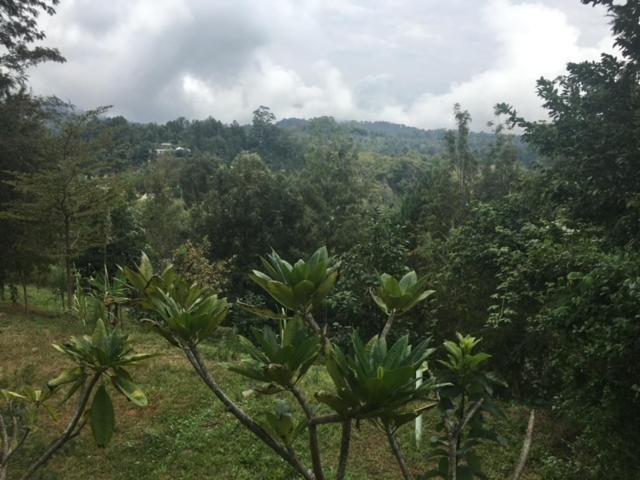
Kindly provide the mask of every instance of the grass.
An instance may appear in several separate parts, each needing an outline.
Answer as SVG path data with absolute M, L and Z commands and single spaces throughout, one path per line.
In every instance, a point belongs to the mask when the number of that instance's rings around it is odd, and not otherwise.
M 77 480 L 90 478 L 94 480 L 183 479 L 285 480 L 297 478 L 291 469 L 239 425 L 198 379 L 181 352 L 169 346 L 162 338 L 131 323 L 128 329 L 139 351 L 159 353 L 161 355 L 133 369 L 134 378 L 143 386 L 150 400 L 149 408 L 137 408 L 118 396 L 115 402 L 117 430 L 108 449 L 99 449 L 94 446 L 88 429 L 50 462 L 36 478 L 51 480 Z M 0 306 L 0 386 L 28 383 L 41 385 L 68 365 L 66 359 L 51 347 L 51 342 L 61 342 L 71 335 L 84 333 L 82 326 L 75 320 L 48 309 L 47 305 L 33 301 L 35 313 L 26 316 L 17 308 Z M 363 423 L 354 430 L 348 478 L 352 480 L 401 478 L 396 463 L 389 451 L 383 433 L 368 423 Z M 242 407 L 257 418 L 276 400 L 272 397 L 243 397 L 241 393 L 251 387 L 250 381 L 229 371 L 225 366 L 238 359 L 233 350 L 233 341 L 222 339 L 203 345 L 203 353 L 216 378 Z M 499 421 L 500 430 L 509 442 L 509 447 L 488 447 L 484 449 L 486 471 L 491 479 L 504 479 L 511 471 L 519 453 L 520 439 L 526 423 L 527 412 L 523 407 L 506 405 L 506 418 Z M 12 471 L 15 477 L 64 426 L 67 412 L 62 408 L 58 420 L 41 419 L 40 427 L 16 461 Z M 330 479 L 337 460 L 340 434 L 338 426 L 325 426 L 319 431 Z M 401 441 L 411 464 L 417 473 L 426 471 L 425 448 L 417 449 L 412 438 L 412 425 L 402 430 Z M 307 374 L 305 386 L 310 392 L 331 388 L 330 381 L 322 371 L 314 369 Z M 539 454 L 535 448 L 526 480 L 542 479 L 535 471 Z M 425 445 L 434 418 L 425 418 Z M 46 300 L 44 293 L 36 290 L 31 294 L 33 298 Z M 306 438 L 299 438 L 299 452 L 305 452 Z

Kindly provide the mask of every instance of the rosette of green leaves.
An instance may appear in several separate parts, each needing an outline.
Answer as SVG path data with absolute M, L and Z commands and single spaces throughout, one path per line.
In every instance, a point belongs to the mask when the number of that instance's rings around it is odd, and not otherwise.
M 55 349 L 61 352 L 74 361 L 76 367 L 63 371 L 60 375 L 48 382 L 49 390 L 54 391 L 64 386 L 69 388 L 63 401 L 69 398 L 82 387 L 96 385 L 98 379 L 102 381 L 95 393 L 89 411 L 89 420 L 96 443 L 101 447 L 106 446 L 110 440 L 115 427 L 115 416 L 110 396 L 106 388 L 107 383 L 111 384 L 116 390 L 137 406 L 146 407 L 148 403 L 146 395 L 133 380 L 126 367 L 151 357 L 151 354 L 141 353 L 134 353 L 129 337 L 116 330 L 105 327 L 104 323 L 100 318 L 91 336 L 72 337 L 68 342 L 61 345 L 53 345 Z M 87 383 L 94 379 L 94 383 Z
M 406 274 L 399 280 L 385 273 L 379 277 L 379 286 L 370 293 L 375 302 L 384 313 L 388 315 L 404 313 L 412 308 L 418 303 L 425 300 L 434 293 L 434 290 L 424 290 L 424 278 L 419 279 L 415 271 L 411 271 Z
M 438 369 L 438 379 L 449 384 L 439 392 L 443 403 L 442 408 L 449 409 L 456 407 L 453 400 L 463 395 L 472 402 L 483 399 L 483 409 L 489 409 L 495 406 L 492 400 L 495 387 L 499 385 L 504 386 L 506 385 L 487 369 L 487 363 L 491 355 L 484 352 L 476 352 L 475 350 L 481 339 L 456 333 L 456 341 L 445 341 L 443 345 L 447 353 L 446 359 L 437 361 L 444 368 Z
M 225 298 L 220 298 L 216 295 L 207 293 L 207 289 L 194 286 L 187 291 L 177 290 L 166 292 L 160 289 L 150 298 L 152 310 L 157 315 L 151 322 L 161 335 L 175 346 L 194 346 L 204 339 L 211 336 L 227 316 L 230 307 Z
M 377 420 L 388 426 L 396 427 L 414 418 L 426 409 L 431 408 L 438 404 L 429 397 L 437 386 L 428 378 L 417 388 L 416 383 L 416 372 L 435 350 L 428 347 L 428 341 L 423 341 L 413 349 L 408 340 L 408 336 L 403 336 L 389 349 L 384 339 L 374 337 L 365 345 L 358 334 L 354 333 L 351 338 L 353 352 L 347 356 L 335 345 L 327 358 L 327 368 L 337 391 L 333 394 L 320 392 L 315 396 L 345 418 L 368 419 Z
M 219 298 L 205 287 L 189 283 L 183 276 L 178 274 L 172 267 L 168 267 L 158 275 L 154 274 L 153 268 L 147 256 L 144 253 L 136 271 L 128 268 L 122 270 L 134 295 L 136 303 L 145 310 L 152 313 L 152 318 L 147 319 L 165 339 L 175 346 L 183 347 L 196 345 L 205 338 L 211 336 L 224 320 L 229 312 L 230 306 L 225 298 Z
M 339 265 L 333 258 L 329 256 L 325 246 L 318 250 L 305 261 L 300 259 L 293 265 L 284 260 L 274 251 L 267 258 L 262 260 L 265 272 L 254 270 L 250 276 L 253 281 L 262 288 L 282 306 L 303 315 L 308 312 L 328 295 L 335 285 L 337 278 L 337 269 Z
M 316 335 L 312 334 L 303 322 L 298 318 L 281 321 L 280 330 L 278 334 L 271 328 L 266 326 L 261 329 L 253 328 L 253 342 L 244 337 L 239 337 L 244 351 L 250 356 L 250 360 L 244 362 L 240 365 L 230 367 L 231 370 L 250 378 L 268 384 L 267 387 L 255 389 L 263 393 L 276 393 L 281 388 L 289 388 L 296 384 L 312 365 L 320 352 L 321 348 L 321 339 Z

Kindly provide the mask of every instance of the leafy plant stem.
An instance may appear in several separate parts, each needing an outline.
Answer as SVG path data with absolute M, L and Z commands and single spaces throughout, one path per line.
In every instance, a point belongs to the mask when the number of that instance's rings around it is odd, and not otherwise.
M 41 467 L 49 461 L 62 446 L 70 440 L 77 436 L 86 423 L 81 421 L 82 417 L 85 413 L 87 404 L 95 387 L 103 372 L 96 372 L 88 383 L 84 388 L 75 412 L 67 427 L 61 436 L 51 444 L 44 454 L 33 463 L 22 477 L 22 480 L 27 480 Z

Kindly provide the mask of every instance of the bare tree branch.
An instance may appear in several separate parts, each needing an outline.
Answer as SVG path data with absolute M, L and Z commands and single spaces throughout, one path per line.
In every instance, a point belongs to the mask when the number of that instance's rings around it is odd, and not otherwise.
M 529 416 L 528 424 L 526 434 L 524 440 L 519 460 L 511 480 L 519 480 L 524 470 L 529 454 L 532 443 L 532 437 L 534 428 L 535 420 L 535 411 L 536 410 L 532 409 Z
M 309 445 L 314 474 L 318 480 L 325 480 L 322 464 L 321 456 L 317 432 L 317 425 L 313 424 L 309 422 L 314 416 L 313 408 L 308 403 L 302 391 L 294 385 L 290 385 L 290 390 L 300 405 L 309 423 L 308 425 L 309 435 Z
M 93 390 L 101 376 L 101 372 L 97 372 L 85 386 L 82 393 L 76 410 L 66 429 L 60 437 L 51 444 L 44 454 L 29 467 L 26 473 L 22 476 L 22 480 L 27 480 L 42 466 L 48 462 L 53 455 L 66 443 L 77 435 L 77 427 L 84 413 Z
M 387 436 L 389 444 L 401 470 L 404 480 L 413 480 L 413 477 L 407 465 L 406 460 L 399 444 L 396 438 L 394 433 L 390 427 L 386 426 L 385 429 Z
M 191 346 L 185 349 L 185 354 L 196 371 L 207 386 L 225 406 L 229 412 L 233 414 L 240 422 L 244 426 L 269 447 L 284 460 L 292 466 L 306 480 L 317 480 L 315 475 L 301 462 L 299 458 L 288 449 L 279 444 L 267 431 L 248 415 L 227 396 L 211 375 L 201 357 L 199 352 L 195 346 Z
M 352 427 L 352 420 L 345 420 L 342 425 L 342 431 L 341 444 L 336 480 L 344 480 L 346 473 L 347 464 L 349 455 L 350 443 Z

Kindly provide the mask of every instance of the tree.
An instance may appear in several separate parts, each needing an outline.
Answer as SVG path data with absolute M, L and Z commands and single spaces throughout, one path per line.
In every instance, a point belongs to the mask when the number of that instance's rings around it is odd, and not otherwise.
M 4 99 L 11 91 L 18 87 L 24 87 L 27 79 L 27 71 L 30 67 L 46 61 L 64 62 L 65 60 L 57 49 L 40 46 L 31 47 L 30 45 L 44 39 L 45 35 L 38 25 L 38 18 L 42 12 L 49 15 L 55 14 L 54 6 L 58 5 L 59 0 L 3 0 L 0 4 L 0 44 L 3 48 L 0 57 L 0 99 Z
M 110 441 L 115 429 L 115 415 L 112 401 L 107 389 L 108 385 L 137 406 L 145 407 L 148 403 L 145 393 L 134 382 L 127 368 L 132 365 L 148 358 L 149 354 L 134 353 L 129 338 L 118 331 L 109 329 L 100 318 L 91 336 L 71 337 L 66 344 L 52 346 L 75 364 L 73 368 L 63 371 L 41 388 L 26 386 L 16 391 L 0 389 L 0 468 L 0 480 L 6 480 L 10 463 L 15 453 L 23 447 L 33 430 L 33 424 L 38 413 L 45 409 L 53 417 L 50 398 L 60 390 L 68 389 L 62 403 L 75 396 L 78 402 L 65 429 L 53 440 L 42 454 L 28 466 L 20 480 L 28 480 L 70 441 L 79 436 L 84 427 L 89 423 L 96 445 L 103 449 Z
M 515 192 L 522 177 L 522 168 L 517 147 L 515 143 L 515 135 L 507 130 L 504 124 L 498 123 L 495 127 L 493 122 L 489 122 L 489 126 L 494 126 L 495 142 L 491 147 L 485 160 L 482 165 L 479 176 L 474 187 L 476 198 L 481 201 L 486 201 L 494 199 L 498 199 Z
M 469 200 L 469 195 L 468 188 L 475 172 L 476 162 L 474 157 L 470 149 L 469 142 L 471 116 L 467 110 L 462 110 L 460 104 L 456 103 L 454 106 L 454 115 L 457 126 L 457 130 L 455 133 L 451 131 L 447 132 L 446 140 L 449 159 L 456 172 L 459 192 L 465 203 Z
M 275 124 L 276 117 L 267 106 L 261 106 L 253 112 L 253 117 L 252 126 L 248 138 L 248 143 L 250 150 L 258 153 L 268 166 L 274 170 L 287 169 L 299 169 L 302 165 L 303 158 L 302 151 L 299 145 L 289 133 L 279 128 Z
M 102 226 L 108 215 L 108 210 L 116 195 L 116 191 L 108 176 L 103 176 L 101 169 L 105 166 L 96 160 L 96 151 L 102 146 L 99 138 L 86 138 L 85 131 L 86 123 L 105 110 L 99 109 L 65 119 L 60 126 L 60 131 L 51 133 L 46 140 L 45 153 L 47 162 L 41 169 L 27 173 L 16 172 L 10 184 L 19 196 L 5 213 L 8 218 L 25 226 L 24 232 L 31 238 L 38 240 L 38 249 L 53 257 L 61 258 L 64 265 L 67 281 L 67 305 L 70 309 L 74 284 L 72 271 L 74 260 L 89 248 L 104 244 L 104 230 Z
M 366 209 L 368 193 L 369 193 L 359 162 L 357 149 L 350 142 L 342 142 L 335 144 L 327 144 L 315 147 L 308 153 L 305 166 L 299 177 L 299 187 L 304 203 L 306 228 L 309 232 L 307 237 L 313 241 L 321 241 L 331 247 L 346 250 L 357 243 Z
M 294 245 L 294 240 L 302 235 L 300 224 L 303 212 L 301 203 L 289 181 L 284 175 L 272 172 L 257 154 L 244 152 L 237 156 L 230 166 L 219 169 L 211 184 L 211 189 L 202 205 L 201 217 L 197 229 L 200 234 L 209 238 L 212 248 L 209 254 L 212 260 L 223 260 L 239 254 L 238 261 L 245 262 L 240 267 L 254 264 L 259 253 L 273 247 L 286 252 Z
M 243 426 L 306 480 L 326 480 L 329 468 L 319 443 L 319 429 L 330 424 L 340 425 L 342 432 L 335 476 L 336 480 L 346 479 L 353 423 L 368 422 L 384 431 L 404 479 L 413 480 L 413 475 L 397 437 L 398 430 L 424 412 L 437 406 L 436 393 L 448 386 L 447 399 L 462 405 L 462 412 L 470 419 L 457 427 L 458 439 L 475 412 L 473 427 L 482 426 L 482 411 L 472 405 L 470 413 L 465 410 L 464 402 L 486 402 L 486 410 L 490 407 L 492 388 L 479 365 L 488 359 L 488 354 L 471 352 L 478 340 L 459 336 L 461 348 L 473 344 L 463 352 L 452 341 L 445 345 L 450 354 L 448 367 L 456 384 L 448 383 L 440 384 L 438 378 L 428 373 L 421 385 L 416 385 L 416 373 L 435 352 L 427 339 L 412 347 L 407 334 L 388 347 L 385 337 L 395 320 L 431 294 L 413 271 L 398 280 L 383 273 L 373 299 L 387 317 L 381 334 L 365 342 L 356 331 L 350 335 L 351 349 L 344 350 L 332 342 L 332 333 L 327 324 L 321 325 L 314 314 L 334 287 L 338 276 L 339 263 L 322 247 L 305 260 L 289 263 L 273 252 L 263 260 L 263 271 L 253 270 L 250 279 L 277 303 L 276 310 L 240 305 L 252 314 L 279 321 L 277 331 L 270 326 L 253 330 L 253 338 L 239 337 L 246 359 L 232 366 L 231 370 L 257 383 L 252 389 L 255 394 L 276 395 L 281 399 L 273 412 L 267 412 L 265 422 L 257 421 L 227 394 L 201 355 L 201 345 L 224 321 L 230 309 L 228 302 L 201 286 L 191 285 L 170 266 L 160 272 L 155 272 L 147 257 L 143 256 L 137 269 L 125 268 L 123 272 L 129 281 L 133 304 L 143 310 L 156 331 L 174 347 L 181 350 L 200 378 L 212 393 Z M 310 397 L 300 381 L 314 367 L 326 369 L 334 387 L 331 391 L 319 391 Z M 469 464 L 477 465 L 470 452 L 479 434 L 473 430 L 465 433 L 467 441 L 454 450 L 453 475 L 444 478 L 456 480 L 458 459 L 466 459 Z M 294 441 L 306 431 L 310 467 L 298 453 L 300 442 Z M 519 480 L 526 460 L 524 456 L 512 478 Z M 451 416 L 450 407 L 443 402 L 443 422 Z M 294 401 L 298 408 L 294 410 L 286 398 Z M 490 430 L 482 429 L 485 436 L 490 434 Z
M 542 78 L 537 83 L 537 91 L 551 120 L 547 122 L 531 122 L 521 117 L 513 107 L 505 104 L 496 105 L 497 112 L 507 114 L 510 125 L 517 125 L 524 130 L 523 138 L 548 159 L 545 170 L 548 184 L 548 197 L 560 208 L 568 210 L 575 218 L 606 226 L 611 241 L 618 244 L 636 240 L 640 232 L 640 210 L 638 201 L 640 188 L 640 140 L 638 118 L 640 107 L 640 8 L 635 0 L 620 4 L 611 0 L 583 0 L 584 4 L 604 5 L 611 16 L 615 42 L 622 52 L 622 58 L 603 53 L 601 60 L 567 64 L 568 73 L 553 80 Z
M 52 119 L 52 109 L 59 105 L 57 101 L 38 99 L 24 93 L 19 92 L 5 96 L 0 102 L 0 183 L 4 186 L 0 190 L 0 212 L 9 208 L 9 204 L 17 199 L 17 193 L 7 182 L 11 177 L 10 172 L 28 173 L 40 168 L 45 158 L 45 139 L 47 135 L 46 122 Z M 4 216 L 0 215 L 0 290 L 4 290 L 5 285 L 11 274 L 18 274 L 15 263 L 18 257 L 28 260 L 32 259 L 33 249 L 25 249 L 25 243 L 24 228 Z M 18 249 L 26 253 L 24 257 L 18 254 Z

